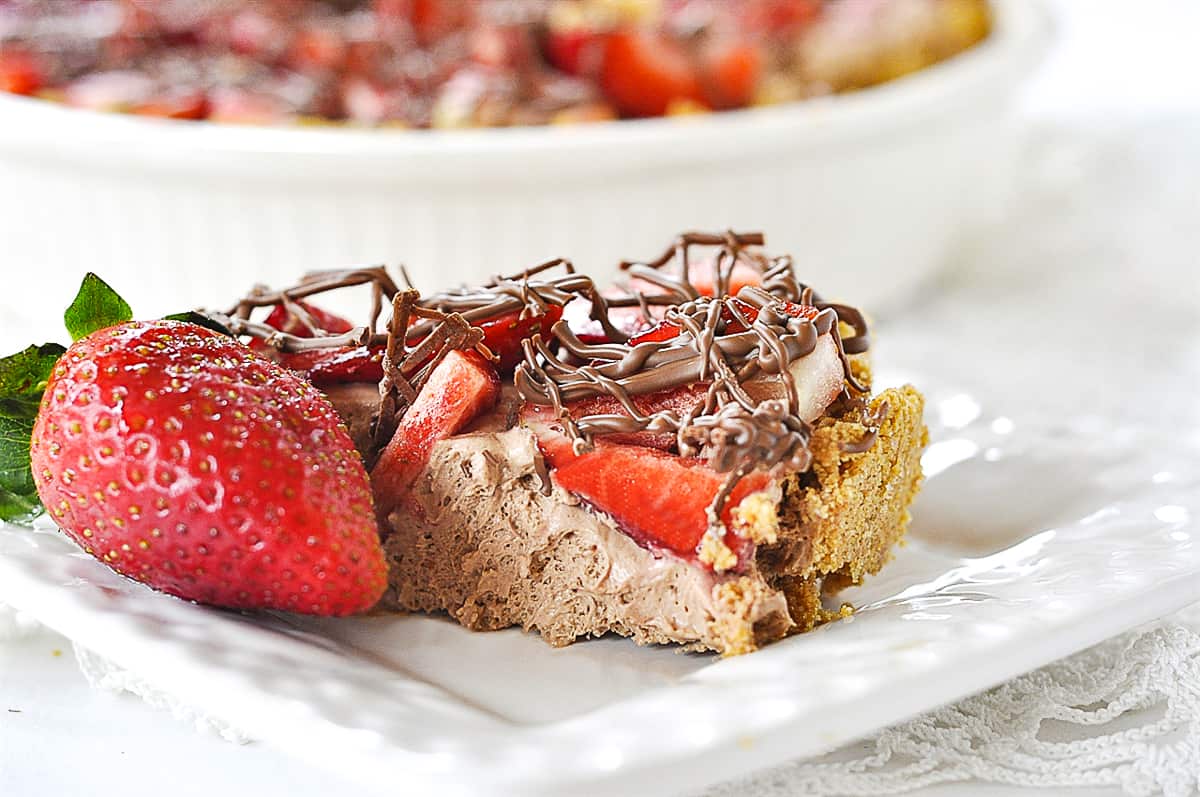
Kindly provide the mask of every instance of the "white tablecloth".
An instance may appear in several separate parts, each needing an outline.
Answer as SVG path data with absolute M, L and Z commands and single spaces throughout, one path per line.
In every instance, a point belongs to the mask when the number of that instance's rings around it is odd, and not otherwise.
M 994 404 L 1044 412 L 1071 413 L 1084 409 L 1173 427 L 1196 437 L 1200 368 L 1200 133 L 1200 4 L 1187 0 L 1129 3 L 1059 0 L 1061 44 L 1028 99 L 1029 141 L 1017 212 L 962 254 L 962 265 L 913 303 L 910 312 L 877 328 L 877 361 L 899 368 L 939 368 Z M 180 718 L 133 697 L 88 687 L 68 641 L 45 632 L 0 644 L 0 794 L 242 794 L 330 795 L 349 788 L 339 780 L 263 746 L 231 744 L 215 734 L 196 732 L 193 716 Z M 1177 688 L 1173 733 L 1128 738 L 1148 776 L 1124 781 L 1132 793 L 1191 794 L 1200 768 L 1200 645 L 1180 627 L 1127 637 L 1133 646 L 1110 644 L 1086 662 L 1089 671 L 1148 678 L 1169 659 Z M 934 749 L 935 768 L 897 774 L 897 758 L 870 780 L 835 762 L 864 759 L 879 751 L 873 739 L 825 759 L 841 782 L 811 767 L 789 768 L 717 794 L 811 794 L 838 781 L 850 791 L 892 793 L 935 772 L 970 773 L 992 781 L 1039 782 L 1012 776 L 1012 768 L 980 765 L 978 755 L 948 756 Z M 922 795 L 1023 793 L 1025 789 L 976 781 L 920 789 Z M 1158 707 L 1127 713 L 1103 732 L 1145 726 L 1164 710 Z M 884 746 L 913 741 L 920 729 L 909 726 L 884 737 Z M 982 731 L 999 729 L 1003 749 L 1005 720 L 985 711 Z M 1076 729 L 1059 727 L 1048 732 L 1051 738 L 1080 738 Z M 1077 746 L 1058 751 L 1075 762 L 1091 748 Z M 1153 778 L 1153 774 L 1191 768 L 1192 777 Z M 963 721 L 963 712 L 939 715 L 941 726 Z

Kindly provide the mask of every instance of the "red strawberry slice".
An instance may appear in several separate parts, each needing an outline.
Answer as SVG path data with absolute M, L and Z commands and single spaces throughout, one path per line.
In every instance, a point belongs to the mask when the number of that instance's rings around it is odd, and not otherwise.
M 291 370 L 300 372 L 313 383 L 318 385 L 357 382 L 377 382 L 383 377 L 382 360 L 384 346 L 365 347 L 361 346 L 330 349 L 319 349 L 297 352 L 277 352 L 256 338 L 249 343 L 250 347 L 265 354 Z M 297 337 L 310 338 L 314 335 L 292 312 L 281 304 L 275 306 L 264 321 L 269 326 Z M 350 331 L 353 327 L 349 321 L 308 302 L 297 302 L 312 318 L 316 325 L 327 332 L 335 334 Z
M 467 3 L 463 3 L 458 0 L 411 0 L 411 22 L 420 42 L 431 43 L 454 30 L 468 27 L 475 15 L 475 10 Z
M 291 312 L 284 305 L 280 304 L 275 306 L 265 320 L 266 324 L 281 331 L 300 337 L 308 338 L 313 336 L 311 331 Z M 301 301 L 296 303 L 310 315 L 315 323 L 324 331 L 336 334 L 349 331 L 354 327 L 349 321 L 337 315 L 310 303 Z
M 530 315 L 521 319 L 521 312 L 516 310 L 489 321 L 485 321 L 478 324 L 484 333 L 484 343 L 498 358 L 498 367 L 501 373 L 510 373 L 523 358 L 522 340 L 540 333 L 544 339 L 549 336 L 551 327 L 563 317 L 563 307 L 549 304 L 542 315 Z
M 749 106 L 754 99 L 763 70 L 763 56 L 758 48 L 747 42 L 727 42 L 711 47 L 704 61 L 703 67 L 705 95 L 708 104 L 717 109 L 729 109 Z
M 368 76 L 351 76 L 342 82 L 339 89 L 342 111 L 349 120 L 359 124 L 375 125 L 404 117 L 404 109 L 411 101 L 408 90 L 402 85 L 390 84 L 386 85 Z M 369 71 L 365 68 L 359 71 Z
M 792 362 L 788 369 L 788 376 L 794 385 L 798 400 L 797 414 L 806 421 L 812 421 L 820 417 L 828 406 L 843 389 L 845 376 L 842 361 L 833 338 L 829 334 L 819 336 L 813 352 Z M 746 383 L 745 389 L 757 401 L 787 398 L 786 386 L 778 375 L 761 376 Z M 630 346 L 652 341 L 661 342 L 673 340 L 681 334 L 681 328 L 673 321 L 661 321 L 650 329 L 630 339 Z M 821 312 L 815 307 L 789 302 L 781 302 L 775 307 L 790 316 L 812 320 Z M 758 317 L 758 308 L 734 298 L 737 307 L 747 321 L 752 322 Z M 727 333 L 736 333 L 746 330 L 729 311 L 723 311 Z M 655 443 L 645 443 L 659 447 Z
M 80 78 L 66 87 L 63 100 L 70 106 L 95 110 L 113 110 L 124 111 L 138 106 L 150 100 L 156 90 L 155 82 L 146 75 L 126 70 L 95 72 Z
M 734 266 L 730 274 L 729 281 L 728 295 L 734 296 L 744 287 L 761 285 L 761 275 L 757 270 L 739 260 Z M 694 267 L 689 270 L 690 281 L 700 294 L 706 296 L 715 296 L 716 289 L 713 268 L 706 264 L 702 266 Z
M 674 103 L 682 101 L 702 103 L 704 99 L 699 76 L 690 56 L 679 43 L 665 36 L 637 31 L 623 31 L 610 34 L 606 37 L 599 77 L 600 88 L 623 115 L 638 117 L 665 115 Z
M 209 119 L 226 123 L 268 125 L 284 123 L 293 119 L 297 109 L 281 97 L 264 91 L 256 91 L 234 87 L 220 86 L 212 90 L 209 95 Z
M 152 98 L 133 107 L 132 112 L 139 115 L 173 119 L 196 120 L 206 118 L 208 111 L 208 100 L 204 91 L 193 91 L 192 92 L 172 93 Z
M 610 516 L 624 532 L 641 545 L 652 550 L 664 550 L 699 565 L 698 549 L 708 528 L 707 510 L 725 479 L 699 459 L 680 457 L 644 447 L 602 443 L 592 452 L 575 456 L 563 435 L 545 435 L 539 438 L 555 482 L 564 489 L 577 495 L 594 508 Z M 723 540 L 738 559 L 733 570 L 743 570 L 753 557 L 754 544 L 731 529 L 731 512 L 746 496 L 767 488 L 771 479 L 765 474 L 756 471 L 741 480 L 727 502 L 723 518 L 727 529 Z
M 571 330 L 582 342 L 589 344 L 598 344 L 611 342 L 600 323 L 589 316 L 593 305 L 589 299 L 581 297 L 571 300 L 563 309 L 563 316 Z M 616 328 L 627 335 L 635 335 L 649 326 L 639 306 L 609 308 L 609 319 Z M 622 289 L 612 292 L 620 295 L 626 295 Z
M 0 54 L 0 92 L 5 92 L 23 95 L 35 94 L 44 84 L 44 76 L 42 70 L 34 57 L 24 52 L 13 51 Z
M 344 348 L 315 350 L 277 354 L 278 362 L 291 370 L 300 372 L 310 381 L 318 385 L 363 382 L 379 382 L 383 376 L 382 362 L 385 346 L 358 346 Z
M 630 346 L 648 342 L 665 342 L 677 338 L 681 333 L 681 328 L 677 323 L 669 321 L 660 321 L 649 329 L 630 338 L 628 342 Z
M 302 372 L 315 384 L 329 384 L 359 382 L 378 382 L 383 377 L 382 360 L 385 346 L 359 346 L 277 354 L 278 361 L 290 369 Z M 480 324 L 484 334 L 484 343 L 498 358 L 497 367 L 501 373 L 510 373 L 523 357 L 521 341 L 537 333 L 548 336 L 550 327 L 561 318 L 562 308 L 550 304 L 543 315 L 521 318 L 518 310 Z M 301 337 L 311 337 L 311 333 L 281 306 L 277 306 L 266 320 L 268 324 Z M 328 332 L 344 332 L 352 328 L 348 321 L 309 304 L 303 304 L 317 323 Z
M 277 57 L 290 38 L 287 21 L 257 8 L 251 6 L 239 11 L 228 21 L 228 44 L 233 51 L 263 61 L 268 62 Z
M 709 387 L 708 383 L 695 383 L 688 385 L 632 397 L 633 404 L 643 416 L 658 412 L 671 411 L 682 417 L 705 401 Z M 571 417 L 576 419 L 593 415 L 613 415 L 628 416 L 628 412 L 614 397 L 598 396 L 572 402 L 566 405 Z M 649 447 L 667 451 L 673 449 L 676 442 L 675 435 L 670 433 L 637 432 L 609 434 L 604 436 L 604 441 Z M 557 417 L 552 406 L 526 403 L 521 410 L 522 420 L 538 428 L 542 425 L 556 423 Z
M 271 608 L 323 615 L 344 615 L 371 608 L 386 587 L 386 566 L 378 538 L 367 475 L 347 433 L 330 403 L 312 386 L 234 340 L 192 324 L 162 321 L 111 326 L 76 342 L 60 360 L 49 379 L 29 448 L 40 498 L 67 535 L 119 573 L 181 598 L 236 608 Z
M 743 13 L 743 24 L 746 30 L 756 30 L 775 35 L 792 36 L 809 26 L 820 17 L 822 10 L 822 0 L 753 0 L 746 4 Z
M 681 328 L 677 323 L 665 320 L 659 322 L 649 329 L 630 338 L 629 345 L 635 345 L 646 342 L 663 342 L 672 340 L 681 334 Z M 746 327 L 727 309 L 723 309 L 722 317 L 726 324 L 725 333 L 736 333 L 746 331 Z M 734 304 L 748 322 L 752 322 L 757 318 L 758 312 L 757 308 L 736 298 L 730 298 L 728 301 Z M 787 311 L 790 315 L 814 318 L 816 314 L 816 309 L 787 303 L 791 309 Z M 810 309 L 812 314 L 807 314 Z
M 458 433 L 480 414 L 494 405 L 500 394 L 500 379 L 494 368 L 474 351 L 451 351 L 435 368 L 402 419 L 371 473 L 378 511 L 385 516 L 404 498 L 427 463 L 435 443 Z
M 559 69 L 571 75 L 579 76 L 592 73 L 600 63 L 603 53 L 604 40 L 599 34 L 586 28 L 578 27 L 559 30 L 552 29 L 547 33 L 544 45 L 545 56 L 548 62 Z
M 420 44 L 429 45 L 451 32 L 468 26 L 475 14 L 474 4 L 453 0 L 374 0 L 372 6 L 377 17 L 386 23 L 400 21 L 408 23 L 415 34 Z
M 333 28 L 320 24 L 309 26 L 297 32 L 291 43 L 286 56 L 287 65 L 300 72 L 310 72 L 338 69 L 346 58 L 347 46 L 345 39 Z
M 542 66 L 536 44 L 530 31 L 521 26 L 482 24 L 471 29 L 467 35 L 469 55 L 475 62 L 494 69 L 513 71 Z

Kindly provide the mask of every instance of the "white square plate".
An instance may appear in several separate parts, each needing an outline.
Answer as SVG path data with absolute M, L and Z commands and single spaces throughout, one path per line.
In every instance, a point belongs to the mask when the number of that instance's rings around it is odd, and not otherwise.
M 262 740 L 362 781 L 367 789 L 531 795 L 583 789 L 590 794 L 626 794 L 632 786 L 656 793 L 683 792 L 802 755 L 818 753 L 900 720 L 1002 681 L 1200 599 L 1200 553 L 1193 541 L 1200 509 L 1200 434 L 1195 429 L 1170 435 L 1085 416 L 1047 425 L 988 414 L 967 394 L 934 390 L 930 406 L 931 446 L 924 460 L 929 481 L 915 509 L 909 542 L 881 574 L 844 596 L 860 608 L 854 617 L 731 660 L 637 647 L 624 639 L 606 638 L 555 650 L 520 630 L 474 634 L 441 617 L 382 616 L 337 620 L 238 614 L 187 604 L 117 577 L 52 530 L 0 525 L 0 598 L 151 683 Z

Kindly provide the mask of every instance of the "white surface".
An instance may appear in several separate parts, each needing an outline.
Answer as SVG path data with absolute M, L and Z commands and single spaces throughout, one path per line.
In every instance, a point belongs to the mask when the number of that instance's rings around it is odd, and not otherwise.
M 1038 115 L 1056 122 L 1024 167 L 1039 178 L 1025 188 L 1025 212 L 970 255 L 969 273 L 947 285 L 943 296 L 922 302 L 876 336 L 880 358 L 893 365 L 940 369 L 990 395 L 1008 391 L 1013 399 L 1063 418 L 1084 407 L 1156 424 L 1182 435 L 1194 434 L 1195 396 L 1200 388 L 1200 288 L 1196 268 L 1200 242 L 1196 186 L 1200 181 L 1198 93 L 1188 87 L 1187 78 L 1197 75 L 1197 52 L 1188 39 L 1200 8 L 1189 2 L 1139 4 L 1136 30 L 1128 23 L 1129 3 L 1076 3 L 1067 29 L 1072 52 L 1057 56 L 1034 101 Z M 196 736 L 189 728 L 136 703 L 87 692 L 78 678 L 37 654 L 12 657 L 5 651 L 0 694 L 9 705 L 37 706 L 46 737 L 0 713 L 0 791 L 6 794 L 97 793 L 97 772 L 103 772 L 111 794 L 162 794 L 159 782 L 148 786 L 133 774 L 149 767 L 166 777 L 182 772 L 198 774 L 170 778 L 172 793 L 257 793 L 271 773 L 298 795 L 330 793 L 338 787 L 309 767 L 287 763 L 263 746 L 235 747 Z M 1014 795 L 1014 788 L 972 785 L 922 790 L 922 795 Z M 50 749 L 75 749 L 81 767 L 45 765 Z M 131 728 L 127 741 L 114 728 Z
M 1000 0 L 996 36 L 959 57 L 877 88 L 824 100 L 708 116 L 569 127 L 440 132 L 257 128 L 155 120 L 74 110 L 39 101 L 0 95 L 0 233 L 7 263 L 17 273 L 75 284 L 85 268 L 100 272 L 138 307 L 165 312 L 228 300 L 258 280 L 282 285 L 303 270 L 402 259 L 422 289 L 512 272 L 563 254 L 598 276 L 614 272 L 619 258 L 652 257 L 684 229 L 766 229 L 781 250 L 803 252 L 814 280 L 831 293 L 879 306 L 942 265 L 999 203 L 1011 161 L 1010 99 L 1044 49 L 1046 30 L 1037 0 Z M 0 309 L 33 318 L 58 308 L 59 296 L 18 290 L 0 295 Z
M 89 688 L 72 661 L 69 640 L 46 632 L 38 637 L 0 646 L 0 683 L 23 685 L 23 695 L 0 703 L 0 793 L 8 795 L 45 794 L 120 794 L 124 797 L 161 797 L 166 783 L 171 793 L 183 797 L 228 793 L 251 795 L 284 793 L 304 797 L 347 792 L 347 784 L 298 764 L 261 745 L 236 746 L 192 731 L 190 724 L 168 720 L 131 697 Z M 1135 692 L 1137 677 L 1161 675 L 1161 666 L 1173 666 L 1176 673 L 1188 639 L 1178 639 L 1182 629 L 1169 627 L 1132 637 L 1127 652 L 1107 645 L 1093 651 L 1091 660 L 1075 660 L 1038 674 L 1039 680 L 1023 679 L 1015 693 L 1039 709 L 1055 700 L 1068 700 L 1100 685 L 1124 666 Z M 895 729 L 888 739 L 849 746 L 836 760 L 852 761 L 872 756 L 880 759 L 880 741 L 892 746 L 898 757 L 911 749 L 911 742 L 938 731 L 915 723 Z M 798 793 L 782 785 L 830 780 L 790 769 L 748 787 L 740 783 L 704 796 L 711 797 Z M 874 774 L 877 792 L 913 779 L 914 773 L 867 765 L 858 776 L 848 776 L 849 794 L 863 793 L 863 776 Z M 945 797 L 966 793 L 983 797 L 1017 797 L 1021 789 L 975 783 L 965 787 L 938 787 L 919 790 L 922 797 Z M 970 710 L 964 713 L 940 712 L 936 719 L 943 732 L 953 732 L 972 716 Z M 60 748 L 64 740 L 88 740 L 71 751 L 72 768 L 64 771 L 58 756 L 46 753 Z M 1069 724 L 1051 723 L 1045 741 L 1070 743 Z M 1133 732 L 1139 722 L 1121 721 L 1104 726 L 1103 732 Z M 981 744 L 980 757 L 1009 758 L 1001 746 Z M 1112 795 L 1114 789 L 1072 789 L 1080 797 Z M 984 695 L 976 709 L 995 714 L 995 699 Z M 1176 697 L 1188 687 L 1165 682 L 1160 690 Z M 915 776 L 930 778 L 946 774 L 946 768 L 927 768 Z M 1156 732 L 1141 732 L 1135 743 L 1154 744 Z M 1179 620 L 1200 632 L 1200 617 L 1194 615 Z M 958 756 L 957 769 L 981 762 Z M 1191 739 L 1195 739 L 1200 713 L 1193 713 Z M 1137 661 L 1127 655 L 1129 651 L 1153 655 Z M 1072 758 L 1058 764 L 1077 768 L 1083 763 Z M 1129 740 L 1124 741 L 1126 756 L 1113 763 L 1129 762 Z M 1046 696 L 1044 688 L 1055 683 L 1059 693 Z M 1018 763 L 1016 772 L 1028 771 L 1030 761 Z M 1080 677 L 1079 667 L 1087 667 L 1093 678 Z M 177 776 L 182 770 L 195 772 L 185 780 Z M 110 773 L 103 783 L 92 773 Z M 1133 760 L 1147 761 L 1147 749 Z M 1097 662 L 1094 656 L 1112 656 Z
M 1200 516 L 1200 441 L 1087 415 L 1031 421 L 918 374 L 929 398 L 931 444 L 924 459 L 927 480 L 906 545 L 883 573 L 843 596 L 859 608 L 853 618 L 777 643 L 751 656 L 723 659 L 638 647 L 615 637 L 555 650 L 518 629 L 478 635 L 440 617 L 386 616 L 329 620 L 247 618 L 194 606 L 120 579 L 56 532 L 0 525 L 0 598 L 167 693 L 255 738 L 350 776 L 374 792 L 385 793 L 399 770 L 413 786 L 443 793 L 558 794 L 568 790 L 620 795 L 635 787 L 662 791 L 695 789 L 794 757 L 824 752 L 884 726 L 979 691 L 1200 599 L 1200 548 L 1193 544 Z

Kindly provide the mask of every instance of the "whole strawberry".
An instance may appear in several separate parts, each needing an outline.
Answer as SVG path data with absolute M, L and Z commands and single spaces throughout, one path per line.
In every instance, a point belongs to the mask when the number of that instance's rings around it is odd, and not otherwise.
M 233 608 L 269 608 L 323 615 L 345 615 L 371 608 L 386 588 L 386 566 L 378 539 L 367 475 L 348 435 L 328 401 L 311 385 L 231 338 L 189 322 L 127 322 L 91 333 L 71 345 L 50 372 L 31 436 L 31 465 L 38 496 L 58 525 L 83 548 L 123 575 L 182 598 Z

